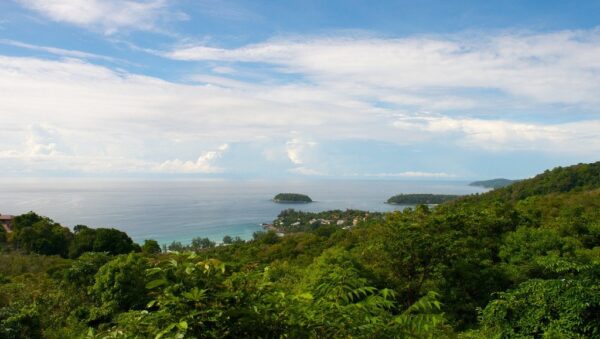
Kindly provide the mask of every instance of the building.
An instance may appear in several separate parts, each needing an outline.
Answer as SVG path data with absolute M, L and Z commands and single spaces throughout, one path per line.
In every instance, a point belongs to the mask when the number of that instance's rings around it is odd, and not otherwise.
M 7 233 L 11 232 L 12 230 L 12 221 L 14 217 L 15 216 L 9 215 L 4 215 L 0 214 L 0 223 Z

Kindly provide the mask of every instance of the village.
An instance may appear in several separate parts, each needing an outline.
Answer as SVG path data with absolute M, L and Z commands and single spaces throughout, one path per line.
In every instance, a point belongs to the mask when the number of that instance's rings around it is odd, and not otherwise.
M 321 226 L 332 226 L 344 229 L 348 229 L 355 227 L 368 220 L 384 217 L 381 213 L 377 213 L 354 210 L 347 210 L 343 211 L 339 210 L 320 212 L 305 212 L 292 209 L 286 209 L 280 213 L 273 223 L 264 223 L 262 225 L 265 230 L 272 231 L 283 237 L 286 233 L 304 232 L 316 229 Z

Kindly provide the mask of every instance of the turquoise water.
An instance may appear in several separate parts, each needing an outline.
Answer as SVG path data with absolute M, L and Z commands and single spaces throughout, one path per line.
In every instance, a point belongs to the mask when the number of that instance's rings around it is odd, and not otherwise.
M 282 209 L 294 208 L 306 211 L 319 211 L 335 209 L 357 209 L 373 211 L 390 211 L 407 207 L 384 204 L 389 196 L 402 193 L 470 194 L 484 190 L 468 186 L 466 182 L 438 181 L 353 181 L 346 180 L 327 181 L 315 181 L 269 182 L 263 181 L 161 181 L 157 182 L 89 181 L 57 181 L 2 183 L 2 193 L 0 197 L 0 214 L 19 214 L 32 210 L 49 217 L 66 226 L 83 224 L 94 227 L 114 227 L 126 232 L 137 242 L 151 238 L 165 244 L 175 240 L 186 242 L 197 236 L 207 237 L 219 242 L 224 235 L 239 236 L 245 239 L 251 238 L 252 233 L 263 228 L 259 224 L 272 222 Z M 279 192 L 292 192 L 308 194 L 316 202 L 309 204 L 277 204 L 269 200 Z

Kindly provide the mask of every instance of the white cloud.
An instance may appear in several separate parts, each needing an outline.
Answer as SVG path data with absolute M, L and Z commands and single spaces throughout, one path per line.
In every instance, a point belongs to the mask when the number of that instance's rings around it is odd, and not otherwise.
M 600 120 L 554 124 L 543 124 L 525 123 L 497 120 L 488 120 L 472 118 L 453 118 L 445 116 L 413 116 L 400 118 L 393 124 L 397 129 L 414 132 L 418 131 L 423 136 L 448 139 L 451 134 L 464 146 L 495 151 L 507 151 L 530 150 L 548 153 L 562 153 L 587 154 L 600 151 Z
M 306 154 L 309 150 L 317 145 L 316 142 L 308 141 L 304 141 L 298 138 L 294 138 L 286 142 L 286 149 L 288 158 L 293 164 L 300 165 L 304 163 Z
M 3 44 L 22 48 L 32 50 L 40 51 L 45 52 L 56 55 L 67 57 L 89 59 L 95 59 L 113 62 L 121 62 L 126 63 L 125 61 L 110 57 L 91 53 L 74 50 L 70 50 L 58 48 L 47 46 L 43 46 L 24 43 L 19 41 L 4 39 L 0 39 L 0 44 Z
M 11 168 L 41 171 L 48 169 L 99 173 L 126 172 L 211 173 L 230 170 L 219 167 L 219 156 L 226 150 L 214 149 L 219 144 L 255 143 L 262 137 L 256 159 L 268 158 L 281 171 L 305 175 L 322 175 L 315 168 L 332 168 L 317 146 L 340 140 L 366 140 L 404 145 L 418 144 L 419 149 L 426 149 L 431 141 L 458 148 L 499 152 L 532 151 L 559 156 L 577 154 L 589 159 L 600 152 L 600 117 L 597 111 L 600 89 L 599 35 L 597 31 L 528 35 L 501 35 L 469 41 L 456 38 L 366 39 L 310 39 L 272 42 L 235 49 L 183 50 L 173 52 L 171 57 L 228 62 L 209 62 L 210 74 L 195 74 L 186 79 L 195 82 L 183 84 L 101 66 L 74 58 L 95 59 L 90 56 L 63 50 L 46 50 L 71 58 L 55 61 L 33 58 L 0 56 L 0 161 Z M 241 65 L 231 66 L 231 61 L 257 61 L 275 64 L 274 72 L 295 72 L 286 82 L 279 81 L 278 74 L 267 73 L 263 82 L 234 77 Z M 511 116 L 489 115 L 485 111 L 498 102 L 502 100 L 502 111 L 519 111 Z M 561 103 L 553 113 L 554 123 L 545 123 L 547 115 L 540 113 L 550 102 Z M 507 93 L 502 99 L 492 99 L 478 92 L 491 89 Z M 41 125 L 48 134 L 31 134 L 30 125 Z M 352 149 L 345 149 L 334 155 L 347 160 Z M 416 169 L 403 176 L 426 176 Z M 568 47 L 554 48 L 549 42 L 553 40 Z M 571 117 L 566 112 L 585 112 Z
M 149 173 L 153 172 L 168 173 L 219 173 L 224 170 L 213 164 L 229 149 L 229 144 L 223 144 L 215 150 L 205 152 L 195 161 L 182 161 L 177 159 L 160 162 L 126 157 L 115 153 L 111 154 L 93 154 L 89 155 L 75 154 L 67 151 L 59 145 L 59 141 L 62 137 L 59 131 L 40 125 L 30 125 L 27 131 L 24 143 L 20 149 L 14 149 L 0 150 L 0 160 L 12 160 L 27 168 L 30 171 L 43 170 L 73 170 L 88 173 Z
M 61 156 L 64 153 L 59 151 L 57 143 L 56 131 L 41 125 L 33 124 L 27 127 L 25 140 L 20 150 L 12 149 L 0 150 L 0 158 L 21 158 L 25 159 L 46 158 Z
M 235 73 L 235 69 L 225 66 L 216 66 L 218 67 L 215 67 L 211 70 L 215 73 L 222 74 L 233 74 Z
M 24 155 L 31 157 L 40 156 L 52 156 L 61 155 L 57 149 L 57 144 L 53 140 L 53 131 L 44 128 L 38 125 L 31 125 L 29 128 L 29 134 L 26 140 L 26 147 Z
M 34 58 L 10 57 L 0 56 L 0 113 L 2 117 L 0 148 L 4 155 L 18 151 L 21 155 L 27 135 L 27 126 L 37 123 L 54 128 L 62 140 L 57 150 L 68 151 L 69 160 L 57 157 L 44 161 L 54 161 L 70 170 L 88 170 L 90 159 L 98 159 L 97 171 L 112 170 L 106 163 L 132 165 L 127 171 L 142 171 L 150 164 L 162 163 L 165 159 L 185 159 L 215 143 L 254 142 L 258 136 L 267 136 L 271 140 L 289 139 L 290 125 L 302 131 L 312 130 L 316 135 L 333 133 L 341 138 L 352 134 L 352 125 L 358 121 L 373 124 L 373 117 L 363 114 L 369 110 L 367 105 L 351 110 L 344 103 L 338 104 L 327 94 L 311 95 L 316 90 L 293 86 L 270 87 L 257 85 L 240 88 L 235 84 L 216 86 L 210 84 L 196 85 L 183 85 L 111 69 L 74 59 L 51 61 Z M 311 147 L 315 142 L 297 145 L 292 141 L 289 146 L 291 151 L 307 155 L 302 149 Z M 181 160 L 180 166 L 195 168 Z M 345 123 L 339 123 L 333 128 L 333 123 L 345 119 Z M 169 166 L 177 167 L 178 163 L 174 160 Z M 285 157 L 287 145 L 281 152 Z M 133 159 L 133 162 L 119 159 Z
M 41 173 L 49 171 L 73 171 L 85 173 L 112 173 L 117 174 L 131 172 L 145 172 L 151 166 L 148 162 L 139 159 L 122 157 L 117 154 L 108 155 L 104 154 L 72 154 L 63 142 L 61 132 L 48 126 L 33 124 L 28 127 L 24 134 L 24 142 L 13 149 L 0 150 L 0 162 L 9 168 L 14 167 L 16 173 Z M 5 175 L 11 174 L 5 171 Z
M 205 152 L 195 161 L 182 161 L 178 159 L 166 161 L 155 167 L 155 170 L 159 172 L 176 173 L 218 173 L 223 171 L 223 169 L 213 165 L 214 161 L 221 157 L 224 152 L 229 148 L 228 144 L 222 144 L 217 150 Z
M 326 175 L 325 173 L 317 170 L 300 166 L 302 167 L 296 167 L 288 170 L 288 172 L 295 174 L 306 176 L 321 176 Z
M 276 65 L 283 71 L 302 74 L 319 83 L 351 85 L 351 89 L 368 89 L 367 94 L 377 96 L 376 91 L 392 102 L 402 102 L 407 93 L 428 89 L 445 91 L 478 88 L 483 90 L 496 89 L 505 93 L 543 103 L 600 104 L 600 79 L 597 75 L 600 70 L 600 29 L 585 31 L 565 31 L 554 33 L 512 33 L 474 36 L 462 35 L 447 37 L 413 37 L 401 39 L 361 38 L 310 38 L 282 39 L 230 49 L 201 46 L 183 46 L 163 55 L 180 60 L 211 60 L 233 62 L 258 62 Z M 472 104 L 468 99 L 453 98 L 448 104 L 462 106 Z M 394 91 L 399 95 L 394 99 Z
M 80 26 L 100 29 L 109 35 L 121 29 L 150 30 L 155 30 L 160 19 L 186 19 L 182 13 L 171 13 L 168 8 L 168 1 L 164 0 L 56 0 L 49 1 L 44 0 L 16 0 L 25 7 L 35 11 L 57 22 L 63 22 Z

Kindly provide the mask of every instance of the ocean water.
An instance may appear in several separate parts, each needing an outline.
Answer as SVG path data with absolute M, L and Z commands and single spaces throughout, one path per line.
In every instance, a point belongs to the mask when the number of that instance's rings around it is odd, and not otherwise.
M 224 235 L 239 236 L 245 239 L 251 238 L 253 232 L 261 230 L 261 223 L 271 223 L 282 209 L 291 208 L 313 212 L 335 209 L 356 209 L 383 212 L 407 208 L 383 203 L 392 195 L 404 193 L 468 194 L 485 191 L 484 189 L 468 186 L 467 182 L 455 181 L 422 181 L 328 180 L 276 182 L 258 181 L 101 181 L 64 180 L 54 181 L 46 180 L 37 182 L 3 182 L 0 197 L 0 213 L 17 215 L 31 210 L 51 218 L 63 225 L 71 227 L 80 224 L 96 227 L 113 227 L 126 232 L 138 243 L 146 239 L 156 239 L 160 244 L 176 241 L 189 242 L 196 236 L 206 237 L 219 242 Z M 308 204 L 277 204 L 270 200 L 276 193 L 289 192 L 308 194 L 315 202 Z

